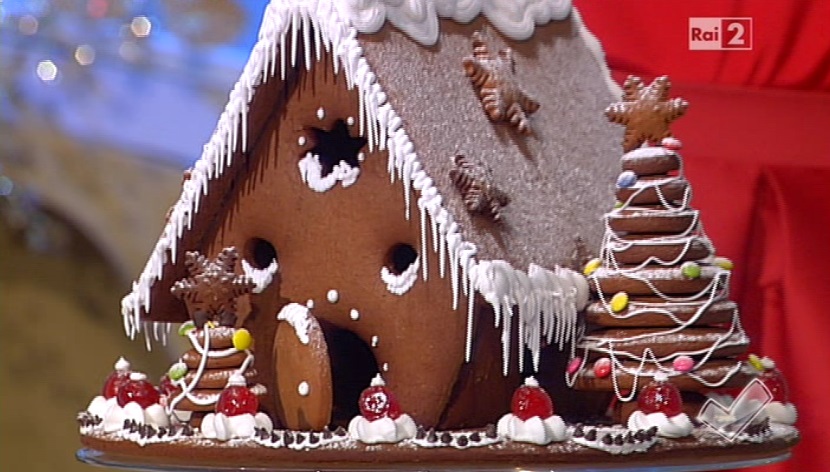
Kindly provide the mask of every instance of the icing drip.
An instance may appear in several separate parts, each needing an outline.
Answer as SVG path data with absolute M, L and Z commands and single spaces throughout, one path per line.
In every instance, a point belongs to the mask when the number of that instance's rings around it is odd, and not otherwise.
M 467 295 L 466 361 L 470 359 L 473 333 L 475 292 L 481 292 L 492 306 L 502 327 L 505 372 L 510 356 L 510 329 L 518 315 L 518 328 L 521 332 L 519 350 L 530 349 L 537 367 L 539 346 L 543 340 L 563 345 L 576 334 L 575 314 L 587 300 L 587 286 L 578 274 L 559 268 L 550 269 L 532 268 L 533 273 L 516 270 L 503 261 L 476 261 L 476 245 L 463 239 L 460 228 L 443 204 L 443 198 L 421 165 L 414 145 L 403 127 L 403 120 L 392 107 L 363 54 L 357 34 L 381 27 L 386 19 L 413 36 L 436 37 L 437 15 L 467 22 L 479 14 L 487 16 L 496 27 L 512 38 L 521 39 L 531 35 L 535 25 L 566 17 L 571 9 L 568 0 L 473 0 L 438 2 L 423 1 L 397 2 L 382 0 L 362 0 L 301 2 L 297 0 L 273 0 L 266 8 L 258 39 L 213 133 L 183 186 L 181 196 L 172 209 L 168 221 L 141 274 L 122 301 L 122 313 L 126 334 L 132 339 L 143 330 L 141 315 L 150 311 L 150 288 L 161 279 L 164 265 L 175 262 L 180 237 L 189 229 L 212 180 L 220 178 L 234 159 L 246 159 L 248 108 L 258 85 L 275 77 L 285 80 L 288 67 L 304 66 L 308 69 L 326 52 L 331 55 L 334 73 L 344 72 L 348 89 L 358 89 L 359 105 L 358 116 L 349 122 L 357 125 L 359 134 L 367 139 L 368 152 L 387 150 L 390 181 L 401 180 L 405 203 L 405 219 L 410 217 L 413 194 L 418 209 L 421 234 L 421 255 L 426 255 L 429 246 L 437 256 L 439 277 L 444 278 L 449 271 L 454 309 L 459 309 L 461 295 Z M 309 153 L 298 164 L 304 181 L 315 191 L 327 191 L 339 181 L 345 187 L 352 184 L 359 174 L 359 168 L 339 168 L 323 178 L 318 160 Z M 429 277 L 428 257 L 421 257 L 421 276 L 425 282 Z M 524 356 L 515 356 L 521 363 Z
M 274 276 L 278 270 L 279 266 L 276 260 L 272 260 L 268 267 L 261 269 L 257 269 L 250 265 L 244 258 L 241 264 L 245 275 L 255 283 L 255 288 L 251 291 L 254 293 L 260 293 L 269 286 L 272 281 Z
M 208 358 L 221 358 L 228 357 L 238 352 L 237 348 L 231 347 L 221 350 L 210 350 L 210 335 L 205 331 L 203 345 L 198 342 L 197 330 L 187 331 L 187 337 L 194 349 L 200 356 L 199 364 L 189 384 L 184 377 L 172 383 L 182 391 L 172 399 L 167 406 L 166 411 L 168 415 L 176 415 L 175 407 L 186 398 L 195 405 L 212 405 L 218 400 L 219 394 L 194 394 L 193 391 L 204 375 Z M 241 366 L 237 369 L 236 373 L 241 374 L 247 370 L 255 358 L 250 350 L 245 350 L 246 357 Z M 214 329 L 234 329 L 224 327 Z
M 409 291 L 417 280 L 418 276 L 418 272 L 420 265 L 420 258 L 416 258 L 404 271 L 399 274 L 395 274 L 386 267 L 383 267 L 380 272 L 380 277 L 386 285 L 387 290 L 391 293 L 397 295 L 402 295 Z
M 298 338 L 302 343 L 307 345 L 310 341 L 308 332 L 311 325 L 311 320 L 309 311 L 309 307 L 294 303 L 289 303 L 283 307 L 277 315 L 277 319 L 288 322 L 294 329 Z

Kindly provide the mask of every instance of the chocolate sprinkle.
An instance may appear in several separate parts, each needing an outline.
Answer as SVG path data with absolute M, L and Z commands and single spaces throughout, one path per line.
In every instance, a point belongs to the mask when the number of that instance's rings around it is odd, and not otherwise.
M 573 433 L 573 437 L 577 438 L 581 438 L 585 435 L 584 430 L 584 428 L 582 424 L 577 424 L 575 428 Z
M 294 443 L 294 437 L 290 432 L 286 431 L 285 431 L 283 435 L 283 443 L 287 446 L 289 446 Z
M 332 438 L 333 434 L 332 433 L 328 428 L 329 427 L 325 427 L 322 433 L 322 437 L 327 440 Z
M 594 428 L 590 428 L 585 435 L 585 439 L 589 441 L 596 441 L 597 437 L 597 430 Z
M 621 434 L 617 435 L 615 435 L 613 439 L 613 443 L 618 446 L 620 446 L 624 444 L 624 436 Z
M 466 435 L 462 435 L 458 437 L 457 442 L 458 446 L 461 447 L 466 447 L 468 444 L 468 439 Z
M 317 444 L 319 441 L 319 436 L 317 433 L 313 432 L 312 431 L 309 435 L 309 443 L 312 444 Z
M 418 426 L 416 432 L 416 439 L 417 439 L 421 440 L 425 438 L 426 434 L 426 433 L 423 427 L 422 426 Z
M 338 426 L 334 433 L 336 436 L 343 437 L 347 436 L 347 432 L 342 426 Z
M 475 431 L 477 432 L 473 432 L 470 436 L 470 440 L 474 442 L 479 442 L 481 441 L 481 437 L 479 432 Z
M 448 432 L 444 432 L 441 436 L 440 438 L 442 443 L 447 444 L 451 443 L 452 441 L 452 437 L 450 433 Z
M 298 443 L 302 443 L 306 439 L 304 434 L 300 433 L 296 433 L 296 442 Z
M 435 442 L 438 440 L 436 432 L 431 428 L 428 432 L 426 440 L 430 442 Z
M 276 431 L 272 431 L 271 436 L 271 441 L 272 443 L 276 443 L 279 442 L 280 438 L 278 432 Z
M 605 434 L 602 438 L 601 440 L 603 444 L 608 445 L 610 446 L 613 442 L 613 438 L 612 438 L 611 434 Z

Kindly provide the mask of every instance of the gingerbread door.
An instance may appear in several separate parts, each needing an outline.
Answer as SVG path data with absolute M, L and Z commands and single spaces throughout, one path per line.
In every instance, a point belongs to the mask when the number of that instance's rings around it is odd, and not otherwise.
M 281 309 L 274 341 L 273 358 L 275 375 L 273 388 L 276 396 L 277 408 L 281 423 L 287 428 L 295 430 L 321 430 L 330 423 L 333 401 L 332 378 L 328 348 L 320 324 L 305 306 L 293 303 Z

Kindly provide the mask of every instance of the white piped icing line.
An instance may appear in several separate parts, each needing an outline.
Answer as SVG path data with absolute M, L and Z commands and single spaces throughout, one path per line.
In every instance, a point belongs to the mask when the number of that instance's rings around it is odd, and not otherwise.
M 425 255 L 429 246 L 438 257 L 438 274 L 442 279 L 449 273 L 453 296 L 452 307 L 457 310 L 463 295 L 467 301 L 467 343 L 465 359 L 471 360 L 475 292 L 481 292 L 492 306 L 505 333 L 516 323 L 521 331 L 519 352 L 530 349 L 536 367 L 542 338 L 562 345 L 576 336 L 575 314 L 587 300 L 587 287 L 579 274 L 564 268 L 531 268 L 526 272 L 512 268 L 506 261 L 477 261 L 477 247 L 462 237 L 460 228 L 443 204 L 443 198 L 421 164 L 414 145 L 403 127 L 403 120 L 392 107 L 363 54 L 357 32 L 371 32 L 388 20 L 408 33 L 427 40 L 438 33 L 430 25 L 437 22 L 437 15 L 467 22 L 480 14 L 487 16 L 502 32 L 516 39 L 528 38 L 536 25 L 567 16 L 571 11 L 570 0 L 473 0 L 438 2 L 413 0 L 392 8 L 393 2 L 366 0 L 331 1 L 273 0 L 266 8 L 258 39 L 213 134 L 183 185 L 181 196 L 172 209 L 167 223 L 142 272 L 122 301 L 122 314 L 126 333 L 132 340 L 142 330 L 150 348 L 147 324 L 140 317 L 150 310 L 152 286 L 162 277 L 164 265 L 176 262 L 179 241 L 184 231 L 189 230 L 213 179 L 220 178 L 235 159 L 247 159 L 248 110 L 257 86 L 274 77 L 285 80 L 288 68 L 303 66 L 310 70 L 313 59 L 321 60 L 324 51 L 332 57 L 334 73 L 343 71 L 349 89 L 358 88 L 359 112 L 355 120 L 359 134 L 367 139 L 368 151 L 387 150 L 390 181 L 401 180 L 405 202 L 405 217 L 409 220 L 413 202 L 417 207 L 421 229 L 421 276 L 426 282 L 430 272 Z M 298 164 L 304 180 L 315 191 L 327 191 L 339 181 L 344 187 L 353 184 L 360 168 L 341 168 L 322 178 L 318 158 L 308 153 Z M 502 335 L 505 371 L 511 356 L 510 335 Z M 517 353 L 516 358 L 521 365 L 524 356 Z
M 253 293 L 260 293 L 271 284 L 274 275 L 278 272 L 279 266 L 275 258 L 265 269 L 258 269 L 254 267 L 243 258 L 241 263 L 245 276 L 252 280 L 256 286 L 252 289 Z
M 423 0 L 346 0 L 337 4 L 338 8 L 361 33 L 375 33 L 388 21 L 404 32 L 412 39 L 424 45 L 432 45 L 437 42 L 439 30 L 439 17 L 451 19 L 460 23 L 468 23 L 479 15 L 484 15 L 503 34 L 513 39 L 520 40 L 528 39 L 533 33 L 536 26 L 545 24 L 552 20 L 560 20 L 566 18 L 571 10 L 571 0 L 443 0 L 439 1 Z
M 294 329 L 297 336 L 301 343 L 306 345 L 310 343 L 309 335 L 309 331 L 311 324 L 310 311 L 310 307 L 295 303 L 289 303 L 281 309 L 277 316 L 278 320 L 288 322 Z
M 399 274 L 395 274 L 385 266 L 381 268 L 380 275 L 381 279 L 386 285 L 387 290 L 391 293 L 397 295 L 403 295 L 409 291 L 418 279 L 420 264 L 420 257 L 418 257 L 403 271 Z
M 176 406 L 186 398 L 194 405 L 205 406 L 215 404 L 219 397 L 219 393 L 211 394 L 193 392 L 204 375 L 209 358 L 224 358 L 235 354 L 240 351 L 234 347 L 218 350 L 210 350 L 210 330 L 235 330 L 231 327 L 220 326 L 216 328 L 203 328 L 203 344 L 199 343 L 197 330 L 189 330 L 186 335 L 193 348 L 200 356 L 199 363 L 188 384 L 186 376 L 171 382 L 181 390 L 176 396 L 169 400 L 166 409 L 167 414 L 172 416 L 175 421 L 186 422 L 189 418 L 190 412 L 177 410 Z M 242 385 L 246 385 L 244 374 L 254 361 L 253 353 L 246 348 L 245 352 L 246 356 L 242 364 L 229 378 L 228 383 L 232 382 L 236 378 L 236 382 L 242 381 Z M 251 388 L 252 392 L 259 395 L 264 393 L 265 386 L 258 384 Z

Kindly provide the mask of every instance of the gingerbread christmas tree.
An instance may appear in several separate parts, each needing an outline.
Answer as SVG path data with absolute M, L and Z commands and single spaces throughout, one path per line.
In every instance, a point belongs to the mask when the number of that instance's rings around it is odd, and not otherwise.
M 168 408 L 178 420 L 198 426 L 203 415 L 214 411 L 222 390 L 235 375 L 244 381 L 254 395 L 265 395 L 265 386 L 252 384 L 257 372 L 253 367 L 252 336 L 245 328 L 237 328 L 237 298 L 253 291 L 254 283 L 248 277 L 234 273 L 238 255 L 235 248 L 225 248 L 213 261 L 195 252 L 187 252 L 185 261 L 189 276 L 173 285 L 172 293 L 185 301 L 191 320 L 181 326 L 179 334 L 187 338 L 191 345 L 178 362 L 173 365 L 162 380 L 162 390 L 165 394 Z
M 608 107 L 606 114 L 610 121 L 625 125 L 624 154 L 621 159 L 622 171 L 616 183 L 616 206 L 604 216 L 606 230 L 599 258 L 591 260 L 585 267 L 584 272 L 597 299 L 586 310 L 587 331 L 579 343 L 569 371 L 568 381 L 578 389 L 614 392 L 623 405 L 635 405 L 638 392 L 658 376 L 675 385 L 690 399 L 709 390 L 746 384 L 747 378 L 737 357 L 746 351 L 748 340 L 741 327 L 736 304 L 729 299 L 730 260 L 716 256 L 715 248 L 703 230 L 698 210 L 691 206 L 692 188 L 684 176 L 679 141 L 671 137 L 669 124 L 684 113 L 689 104 L 680 98 L 669 99 L 669 79 L 662 76 L 646 87 L 638 77 L 626 80 L 622 101 Z M 616 412 L 623 421 L 630 409 L 624 407 Z

